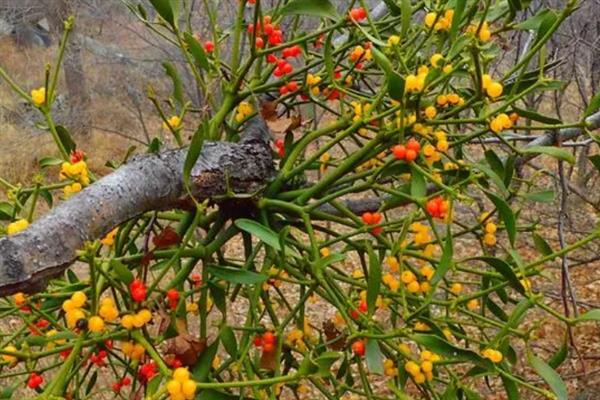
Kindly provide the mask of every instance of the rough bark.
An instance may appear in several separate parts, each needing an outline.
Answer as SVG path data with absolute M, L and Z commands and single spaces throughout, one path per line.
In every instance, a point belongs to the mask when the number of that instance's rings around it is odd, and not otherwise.
M 101 238 L 119 224 L 147 211 L 177 208 L 184 204 L 189 204 L 190 199 L 183 183 L 183 167 L 188 149 L 177 149 L 158 154 L 140 156 L 61 203 L 46 215 L 32 223 L 28 229 L 15 235 L 0 239 L 0 296 L 6 295 L 20 291 L 33 292 L 41 290 L 49 278 L 56 277 L 75 260 L 77 250 L 83 249 L 85 242 Z M 238 194 L 251 194 L 260 190 L 275 173 L 269 142 L 270 134 L 266 125 L 262 119 L 256 118 L 248 122 L 243 138 L 239 143 L 221 142 L 206 142 L 190 176 L 191 195 L 198 200 L 211 199 L 226 195 L 228 190 Z

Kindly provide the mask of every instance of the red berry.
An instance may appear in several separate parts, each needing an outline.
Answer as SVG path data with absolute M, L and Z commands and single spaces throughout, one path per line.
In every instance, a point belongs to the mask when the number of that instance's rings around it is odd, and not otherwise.
M 358 309 L 361 313 L 366 313 L 368 309 L 368 308 L 367 304 L 365 300 L 361 300 L 359 304 Z
M 411 139 L 407 142 L 406 147 L 408 149 L 413 150 L 417 153 L 419 152 L 421 147 L 419 142 L 418 141 L 414 139 Z
M 215 47 L 214 43 L 211 41 L 205 41 L 204 46 L 204 48 L 207 53 L 211 53 L 214 51 Z
M 126 386 L 130 385 L 131 383 L 131 379 L 128 377 L 123 377 L 121 381 L 121 385 Z
M 296 81 L 292 81 L 287 84 L 287 88 L 290 92 L 294 92 L 298 90 L 299 86 L 297 82 Z
M 169 289 L 166 294 L 167 298 L 170 300 L 178 300 L 179 298 L 179 293 L 177 289 Z
M 273 344 L 276 342 L 276 338 L 273 332 L 267 331 L 262 336 L 263 346 L 266 344 Z
M 364 356 L 365 352 L 365 345 L 364 341 L 360 340 L 353 342 L 352 347 L 353 352 L 357 355 L 361 357 Z
M 284 85 L 279 88 L 279 92 L 281 96 L 282 96 L 288 93 L 289 91 L 287 87 L 287 86 Z
M 273 75 L 276 77 L 282 77 L 284 74 L 283 70 L 279 67 L 276 67 L 274 70 Z
M 268 36 L 272 35 L 275 29 L 273 25 L 270 23 L 265 23 L 263 31 Z
M 72 150 L 70 156 L 70 161 L 73 165 L 74 164 L 85 159 L 85 153 L 81 150 Z
M 275 347 L 274 344 L 269 343 L 265 343 L 264 345 L 263 343 L 263 352 L 265 353 L 269 353 L 273 351 Z
M 43 377 L 40 375 L 34 372 L 32 372 L 29 377 L 27 385 L 29 388 L 34 389 L 38 388 L 43 382 Z
M 114 393 L 119 393 L 121 389 L 122 386 L 121 383 L 117 382 L 114 382 L 112 386 L 112 389 Z
M 362 7 L 358 7 L 360 8 L 355 8 L 350 11 L 349 16 L 351 20 L 358 21 L 365 19 L 367 16 L 366 10 Z
M 362 219 L 365 224 L 370 225 L 373 223 L 373 214 L 370 213 L 370 212 L 366 212 L 362 214 Z
M 396 145 L 392 148 L 392 152 L 394 156 L 397 160 L 401 160 L 405 159 L 406 155 L 406 148 L 404 145 L 398 144 L 400 145 Z
M 263 17 L 263 22 L 264 24 L 268 24 L 271 23 L 272 19 L 273 18 L 269 15 L 267 15 Z
M 254 32 L 254 24 L 249 24 L 247 28 L 247 32 L 251 34 Z
M 382 218 L 382 215 L 379 213 L 377 212 L 372 214 L 372 224 L 379 224 Z
M 130 285 L 130 291 L 132 299 L 136 302 L 142 302 L 145 300 L 146 296 L 146 289 L 144 283 L 139 279 L 135 279 Z
M 277 57 L 273 54 L 268 54 L 266 57 L 267 63 L 272 63 L 270 64 L 277 63 L 278 61 Z
M 383 229 L 382 227 L 375 227 L 371 229 L 371 233 L 374 235 L 378 235 L 382 233 Z
M 407 162 L 411 162 L 415 160 L 417 157 L 417 152 L 411 149 L 407 149 L 406 152 L 405 159 Z
M 261 49 L 264 47 L 264 41 L 261 37 L 257 37 L 255 40 L 255 47 Z
M 262 338 L 260 335 L 256 335 L 253 341 L 253 344 L 257 347 L 261 347 L 263 343 Z
M 284 74 L 288 74 L 293 72 L 293 66 L 291 64 L 287 63 L 286 63 L 283 68 L 283 70 Z

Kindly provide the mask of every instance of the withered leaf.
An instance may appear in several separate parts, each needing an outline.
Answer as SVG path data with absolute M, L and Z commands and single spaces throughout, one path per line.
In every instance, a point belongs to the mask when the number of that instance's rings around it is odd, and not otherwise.
M 185 333 L 177 336 L 167 341 L 167 348 L 165 352 L 166 355 L 176 358 L 181 362 L 183 366 L 194 366 L 206 348 L 206 340 L 197 338 Z
M 328 346 L 333 350 L 338 351 L 344 349 L 346 346 L 346 335 L 339 331 L 331 320 L 327 320 L 323 322 L 323 330 L 326 337 Z

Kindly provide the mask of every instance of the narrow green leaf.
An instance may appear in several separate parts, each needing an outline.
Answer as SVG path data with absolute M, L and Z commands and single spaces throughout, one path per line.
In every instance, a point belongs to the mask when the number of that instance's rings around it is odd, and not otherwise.
M 184 41 L 188 46 L 189 50 L 193 57 L 197 65 L 202 69 L 207 70 L 211 67 L 207 56 L 205 51 L 202 45 L 195 39 L 193 35 L 188 32 L 184 32 Z
M 528 352 L 528 360 L 531 365 L 541 377 L 545 380 L 559 400 L 568 400 L 568 393 L 567 388 L 564 382 L 560 376 L 556 371 L 540 358 L 534 355 L 530 352 Z
M 589 156 L 589 159 L 598 171 L 600 172 L 600 155 L 596 154 L 598 155 L 595 155 Z
M 162 63 L 166 73 L 172 80 L 173 88 L 172 95 L 179 107 L 183 107 L 184 102 L 183 95 L 183 89 L 181 79 L 176 69 L 171 62 L 166 61 Z
M 45 168 L 51 166 L 61 165 L 64 161 L 63 159 L 52 157 L 44 157 L 39 160 L 39 165 L 41 168 Z
M 237 219 L 234 223 L 238 228 L 251 234 L 257 237 L 266 244 L 279 251 L 283 251 L 277 233 L 261 224 L 253 220 L 247 219 Z M 290 248 L 286 248 L 286 254 L 290 255 L 297 258 L 302 258 L 295 249 Z
M 534 232 L 532 234 L 534 242 L 534 244 L 539 253 L 543 256 L 547 256 L 553 253 L 553 251 L 551 247 L 543 237 L 538 234 Z
M 479 355 L 473 351 L 457 347 L 443 339 L 437 336 L 429 334 L 415 334 L 409 337 L 412 340 L 437 354 L 442 355 L 444 359 L 456 361 L 469 361 L 479 365 L 484 364 L 484 359 Z
M 566 333 L 561 346 L 548 362 L 549 366 L 554 369 L 558 368 L 566 359 L 568 355 L 569 351 L 569 345 L 568 336 Z
M 371 316 L 375 312 L 376 306 L 376 300 L 379 295 L 381 286 L 381 265 L 380 261 L 375 253 L 372 248 L 370 242 L 367 242 L 367 249 L 368 253 L 369 265 L 367 288 L 367 299 L 368 315 Z
M 511 245 L 514 246 L 516 238 L 517 231 L 516 230 L 516 220 L 515 216 L 510 207 L 504 200 L 495 194 L 491 192 L 486 191 L 485 193 L 495 206 L 497 208 L 501 218 L 503 220 Z
M 192 374 L 194 378 L 197 382 L 207 382 L 211 366 L 218 349 L 219 343 L 219 338 L 217 338 L 211 345 L 207 347 L 199 358 L 192 370 Z
M 555 194 L 553 190 L 543 190 L 545 191 L 534 192 L 528 193 L 524 195 L 524 198 L 530 201 L 544 203 L 551 203 L 553 202 L 555 198 Z
M 251 271 L 241 269 L 222 266 L 209 266 L 208 269 L 209 273 L 220 279 L 225 280 L 232 283 L 241 284 L 252 285 L 264 282 L 269 278 L 265 275 L 261 274 Z
M 284 15 L 305 15 L 329 18 L 335 20 L 339 18 L 335 8 L 329 0 L 292 0 L 281 9 L 281 13 Z
M 13 208 L 12 204 L 11 204 L 7 202 L 0 202 L 0 220 L 12 220 L 14 212 L 14 208 Z
M 442 255 L 440 261 L 437 266 L 436 270 L 431 280 L 431 284 L 435 286 L 445 275 L 449 269 L 452 264 L 453 252 L 453 244 L 452 235 L 450 229 L 451 224 L 448 224 L 444 247 Z
M 424 177 L 418 169 L 411 165 L 411 180 L 410 182 L 411 196 L 419 199 L 424 197 L 427 195 L 427 191 L 426 182 Z
M 600 309 L 594 309 L 582 314 L 576 319 L 578 322 L 583 321 L 600 321 Z
M 175 26 L 176 22 L 175 15 L 176 17 L 176 13 L 172 5 L 174 4 L 169 0 L 149 0 L 151 4 L 152 4 L 154 8 L 163 19 L 172 26 Z
M 133 273 L 129 270 L 127 266 L 118 260 L 114 259 L 110 261 L 110 265 L 118 279 L 128 285 L 134 280 Z
M 543 22 L 548 16 L 550 14 L 555 14 L 554 12 L 546 8 L 541 8 L 535 15 L 515 25 L 515 28 L 523 30 L 530 30 L 539 31 L 540 28 Z
M 468 259 L 471 260 L 477 260 L 485 262 L 493 268 L 499 273 L 507 279 L 513 288 L 523 294 L 525 293 L 524 289 L 513 269 L 507 262 L 499 258 L 484 256 Z
M 411 0 L 402 0 L 401 5 L 401 36 L 406 37 L 409 28 L 411 24 L 412 14 L 412 9 Z
M 508 400 L 520 400 L 519 392 L 518 387 L 514 380 L 509 379 L 508 377 L 503 375 L 501 377 L 506 394 L 507 394 Z
M 545 154 L 560 160 L 566 161 L 571 164 L 574 164 L 575 158 L 572 153 L 568 150 L 564 148 L 555 147 L 551 146 L 533 146 L 521 149 L 524 154 Z
M 56 127 L 56 131 L 59 139 L 67 153 L 71 153 L 72 151 L 76 149 L 76 145 L 72 138 L 70 133 L 69 132 L 65 127 L 61 125 L 57 125 Z
M 186 188 L 189 188 L 189 181 L 191 173 L 201 153 L 204 141 L 207 125 L 208 124 L 204 123 L 196 130 L 193 136 L 184 162 L 183 177 L 184 184 Z
M 219 336 L 220 340 L 228 354 L 234 359 L 237 357 L 238 349 L 236 337 L 234 333 L 232 328 L 226 325 L 221 328 Z
M 317 375 L 324 378 L 331 374 L 331 367 L 335 361 L 337 361 L 343 354 L 339 352 L 328 351 L 330 352 L 325 352 L 320 354 L 319 357 L 314 360 L 314 363 L 318 366 Z
M 528 119 L 546 124 L 560 124 L 563 122 L 559 119 L 555 118 L 544 115 L 534 111 L 520 108 L 513 105 L 513 109 L 516 111 L 519 116 Z
M 466 0 L 456 0 L 454 8 L 454 14 L 450 31 L 449 35 L 450 37 L 450 43 L 452 43 L 456 37 L 459 28 L 462 20 L 464 11 L 466 6 Z
M 587 117 L 600 109 L 600 92 L 598 92 L 590 101 L 587 108 L 586 109 L 583 117 Z
M 368 369 L 370 373 L 375 374 L 383 374 L 383 356 L 380 349 L 377 339 L 368 339 L 366 343 L 366 351 L 365 356 Z

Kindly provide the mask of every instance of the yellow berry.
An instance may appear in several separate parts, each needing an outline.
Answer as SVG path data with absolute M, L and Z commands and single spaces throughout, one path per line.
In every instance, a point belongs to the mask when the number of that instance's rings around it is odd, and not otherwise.
M 174 370 L 173 375 L 173 379 L 177 381 L 182 383 L 188 380 L 190 375 L 190 374 L 187 368 L 183 368 L 181 367 Z
M 17 357 L 11 355 L 5 354 L 4 355 L 3 353 L 2 358 L 5 362 L 12 363 L 16 361 L 17 359 Z M 17 350 L 17 348 L 15 346 L 11 345 L 8 346 L 4 347 L 3 351 L 4 350 L 8 352 L 16 352 Z
M 420 384 L 421 384 L 425 383 L 426 379 L 426 377 L 423 373 L 419 373 L 413 376 L 415 383 Z
M 432 27 L 437 17 L 437 14 L 433 12 L 429 12 L 431 13 L 426 14 L 424 21 L 425 25 L 430 28 Z
M 404 367 L 407 372 L 413 376 L 419 373 L 420 373 L 420 366 L 416 363 L 413 361 L 409 361 L 405 363 Z
M 467 304 L 467 308 L 472 311 L 476 310 L 479 306 L 479 301 L 476 299 L 470 299 Z
M 486 233 L 483 238 L 483 242 L 488 246 L 493 246 L 497 243 L 497 239 L 495 235 L 491 233 Z
M 13 235 L 27 228 L 29 224 L 29 222 L 25 219 L 20 219 L 14 222 L 13 222 L 8 225 L 6 230 L 8 235 Z
M 439 62 L 444 58 L 442 54 L 436 53 L 432 55 L 430 59 L 431 64 L 434 68 L 439 66 Z
M 143 322 L 145 324 L 151 321 L 152 320 L 152 316 L 151 312 L 147 309 L 141 309 L 137 314 L 137 315 Z
M 410 282 L 407 286 L 408 291 L 411 293 L 416 293 L 420 291 L 420 286 L 419 282 L 415 280 L 415 281 Z
M 85 302 L 87 301 L 87 297 L 83 291 L 76 291 L 71 297 L 71 299 L 75 307 L 79 308 L 84 306 Z
M 450 290 L 453 294 L 458 295 L 461 293 L 462 289 L 462 284 L 458 283 L 453 283 L 450 288 Z
M 500 96 L 502 94 L 503 90 L 503 85 L 498 82 L 492 81 L 494 82 L 491 82 L 487 85 L 486 90 L 487 94 L 492 98 L 496 98 Z
M 39 107 L 39 106 L 43 105 L 46 101 L 46 91 L 45 87 L 40 87 L 42 88 L 32 90 L 31 93 L 32 100 L 35 105 Z
M 88 321 L 88 328 L 90 332 L 98 333 L 103 331 L 105 326 L 104 320 L 101 317 L 97 316 L 92 316 Z
M 432 106 L 428 106 L 425 110 L 425 116 L 430 119 L 434 118 L 437 114 L 437 112 L 436 108 Z
M 430 361 L 423 361 L 420 367 L 423 372 L 432 372 L 433 368 L 433 363 Z
M 396 35 L 393 35 L 388 38 L 388 45 L 391 46 L 395 46 L 399 44 L 400 42 L 400 37 Z
M 167 392 L 171 395 L 176 395 L 181 394 L 182 390 L 182 385 L 179 381 L 175 380 L 170 380 L 167 384 Z
M 126 329 L 130 330 L 134 328 L 134 318 L 133 316 L 128 314 L 123 316 L 121 321 L 121 325 Z
M 196 391 L 196 383 L 192 380 L 186 380 L 182 385 L 182 392 L 186 397 L 187 398 L 193 398 L 194 395 Z
M 408 271 L 404 271 L 401 275 L 401 279 L 403 283 L 408 284 L 416 280 L 416 278 L 415 274 L 411 271 L 407 270 Z

